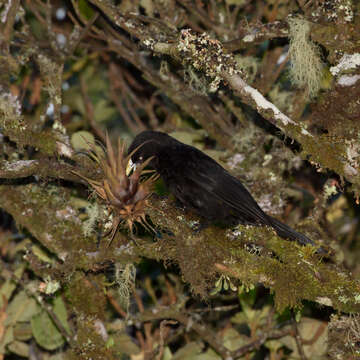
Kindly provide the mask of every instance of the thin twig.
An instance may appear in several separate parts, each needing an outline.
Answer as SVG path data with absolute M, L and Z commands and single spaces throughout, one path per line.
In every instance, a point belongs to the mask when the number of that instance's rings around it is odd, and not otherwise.
M 301 360 L 307 360 L 307 359 L 304 352 L 302 341 L 297 325 L 296 321 L 294 318 L 292 322 L 292 326 L 294 333 L 294 338 L 296 342 L 297 347 Z
M 170 329 L 169 329 L 168 325 L 175 325 L 179 322 L 171 320 L 162 320 L 160 324 L 160 333 L 159 350 L 158 354 L 156 358 L 157 360 L 161 360 L 163 356 L 164 348 L 165 344 L 165 340 L 168 335 Z
M 109 291 L 108 292 L 107 290 L 106 295 L 110 303 L 119 315 L 126 319 L 127 315 L 127 314 L 120 306 Z
M 234 359 L 239 358 L 250 352 L 251 352 L 257 349 L 265 343 L 266 341 L 271 340 L 279 339 L 288 335 L 291 335 L 291 331 L 287 329 L 282 331 L 276 330 L 272 332 L 266 333 L 265 333 L 257 339 L 231 353 L 231 357 Z
M 90 126 L 99 138 L 104 143 L 106 142 L 105 135 L 96 122 L 94 116 L 94 110 L 93 105 L 88 95 L 87 91 L 87 87 L 85 83 L 84 77 L 80 77 L 80 86 L 83 99 L 86 110 L 86 116 L 85 116 L 88 121 Z
M 74 52 L 81 41 L 89 32 L 91 29 L 93 25 L 99 16 L 99 15 L 97 12 L 90 20 L 82 30 L 81 34 L 80 34 L 76 40 L 72 45 L 70 49 L 68 49 L 68 55 L 70 55 Z
M 153 346 L 154 341 L 151 332 L 151 328 L 152 326 L 150 322 L 144 322 L 145 343 L 146 344 L 145 351 L 147 353 L 151 353 Z M 137 304 L 140 313 L 144 313 L 145 311 L 143 303 L 141 299 L 138 295 L 134 284 L 132 284 L 133 295 Z
M 16 17 L 20 4 L 20 0 L 15 0 L 11 1 L 9 0 L 9 4 L 6 6 L 10 6 L 10 8 L 8 9 L 6 21 L 4 27 L 0 30 L 2 30 L 1 42 L 0 42 L 2 50 L 6 52 L 7 53 L 9 53 L 9 50 L 10 42 Z
M 178 310 L 178 303 L 169 307 L 163 308 L 157 308 L 156 311 L 147 311 L 141 314 L 134 319 L 144 322 L 147 321 L 165 319 L 173 319 L 179 322 L 185 326 L 189 330 L 193 330 L 206 342 L 217 352 L 221 355 L 223 359 L 231 358 L 231 351 L 226 348 L 219 340 L 218 342 L 218 337 L 210 327 L 206 325 L 198 323 L 190 316 L 186 313 Z

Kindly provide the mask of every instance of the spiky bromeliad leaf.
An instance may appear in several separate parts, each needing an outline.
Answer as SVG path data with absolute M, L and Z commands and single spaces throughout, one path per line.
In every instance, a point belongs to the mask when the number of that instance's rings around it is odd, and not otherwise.
M 125 223 L 132 233 L 135 221 L 140 223 L 147 228 L 153 230 L 146 220 L 145 210 L 148 205 L 148 199 L 151 194 L 154 183 L 159 175 L 154 174 L 145 180 L 142 180 L 141 175 L 145 172 L 144 168 L 148 165 L 152 158 L 149 158 L 130 175 L 126 175 L 126 167 L 131 157 L 138 149 L 136 149 L 130 154 L 126 156 L 125 144 L 118 139 L 116 152 L 112 146 L 108 134 L 106 134 L 106 147 L 100 150 L 93 145 L 89 143 L 90 149 L 89 156 L 99 165 L 102 170 L 103 176 L 102 180 L 96 180 L 90 179 L 75 171 L 72 171 L 87 182 L 95 191 L 98 196 L 103 200 L 110 210 L 113 216 L 113 220 L 111 228 L 108 234 L 110 234 L 110 245 L 120 224 Z

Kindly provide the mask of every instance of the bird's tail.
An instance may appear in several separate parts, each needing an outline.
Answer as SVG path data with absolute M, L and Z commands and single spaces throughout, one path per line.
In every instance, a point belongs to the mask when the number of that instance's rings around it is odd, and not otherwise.
M 301 245 L 305 245 L 310 244 L 314 246 L 315 244 L 313 241 L 304 235 L 294 230 L 290 227 L 274 218 L 269 216 L 269 220 L 271 224 L 271 225 L 275 230 L 278 235 L 283 238 L 298 242 Z

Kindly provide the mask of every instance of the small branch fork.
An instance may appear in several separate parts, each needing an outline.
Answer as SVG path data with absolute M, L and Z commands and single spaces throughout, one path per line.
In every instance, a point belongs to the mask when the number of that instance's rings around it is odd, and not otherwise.
M 178 311 L 177 304 L 166 308 L 161 307 L 156 309 L 156 311 L 142 311 L 134 320 L 147 323 L 151 321 L 168 319 L 167 323 L 162 326 L 170 325 L 174 325 L 174 320 L 184 326 L 188 331 L 192 330 L 195 332 L 207 343 L 224 359 L 235 359 L 244 356 L 244 355 L 257 349 L 265 343 L 266 341 L 271 340 L 279 339 L 285 336 L 289 335 L 293 336 L 293 330 L 287 328 L 282 330 L 270 329 L 254 340 L 234 351 L 229 350 L 218 341 L 218 336 L 212 329 L 205 325 L 194 320 L 190 315 L 183 311 Z
M 170 343 L 174 339 L 186 332 L 193 331 L 199 335 L 202 340 L 208 344 L 224 359 L 236 359 L 256 350 L 270 340 L 279 339 L 286 336 L 297 336 L 299 342 L 298 346 L 302 348 L 300 336 L 296 328 L 288 327 L 279 330 L 274 328 L 273 321 L 273 313 L 269 314 L 267 324 L 259 337 L 255 335 L 251 337 L 252 341 L 236 350 L 232 351 L 223 346 L 222 342 L 218 340 L 219 336 L 210 326 L 194 319 L 192 314 L 196 313 L 219 312 L 225 312 L 233 310 L 239 305 L 222 306 L 209 309 L 192 309 L 188 311 L 184 309 L 188 298 L 182 298 L 177 301 L 172 285 L 168 282 L 168 301 L 162 299 L 161 303 L 168 302 L 168 306 L 159 305 L 158 299 L 154 298 L 156 305 L 151 309 L 145 309 L 142 298 L 138 294 L 133 284 L 132 292 L 139 311 L 135 316 L 127 315 L 112 296 L 108 297 L 111 304 L 121 317 L 126 318 L 129 324 L 139 323 L 143 323 L 143 332 L 137 329 L 136 336 L 142 349 L 145 359 L 161 359 L 165 345 Z M 160 321 L 160 326 L 155 327 L 151 324 L 156 321 Z M 180 325 L 171 331 L 171 326 Z M 158 346 L 154 347 L 157 342 Z

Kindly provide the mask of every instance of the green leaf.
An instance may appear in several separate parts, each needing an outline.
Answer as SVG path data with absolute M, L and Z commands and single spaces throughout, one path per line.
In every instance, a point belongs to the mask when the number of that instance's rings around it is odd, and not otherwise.
M 5 350 L 6 346 L 14 340 L 13 329 L 14 328 L 10 327 L 6 329 L 5 333 L 2 337 L 0 343 L 0 353 L 1 355 L 5 354 Z
M 172 360 L 172 355 L 171 351 L 169 347 L 165 347 L 164 350 L 162 358 L 162 360 Z
M 213 349 L 209 349 L 204 353 L 202 353 L 194 357 L 194 360 L 221 360 L 222 358 L 218 355 L 216 353 Z
M 249 337 L 246 336 L 237 332 L 234 328 L 229 328 L 225 331 L 223 341 L 224 346 L 228 348 L 230 351 L 234 351 L 241 347 L 245 345 L 250 341 Z
M 244 6 L 242 5 L 246 4 L 246 0 L 228 0 L 224 1 L 230 6 L 231 5 L 240 6 Z
M 95 138 L 93 134 L 87 131 L 78 131 L 71 136 L 71 143 L 74 149 L 77 150 L 85 149 L 88 150 L 90 149 L 90 145 L 95 145 Z
M 307 318 L 303 317 L 300 322 L 297 326 L 301 339 L 304 341 L 303 348 L 306 358 L 315 360 L 325 358 L 327 353 L 328 337 L 328 332 L 327 323 L 315 319 Z M 301 359 L 296 342 L 293 336 L 287 336 L 278 340 L 278 341 L 293 351 L 291 355 L 293 359 Z
M 80 14 L 84 16 L 87 20 L 90 20 L 94 15 L 94 11 L 86 0 L 79 0 L 78 3 L 78 7 Z
M 17 286 L 15 282 L 13 280 L 9 279 L 5 281 L 5 283 L 1 286 L 0 291 L 0 308 L 2 308 L 4 304 L 4 302 L 3 304 L 4 299 L 9 300 Z M 14 274 L 17 278 L 21 278 L 25 268 L 25 265 L 21 266 L 15 270 Z
M 30 322 L 17 322 L 13 328 L 14 339 L 21 341 L 26 341 L 31 339 L 32 337 L 32 332 Z
M 133 342 L 130 336 L 125 333 L 120 333 L 120 334 L 112 336 L 113 340 L 112 339 L 113 344 L 113 348 L 115 348 L 115 351 L 119 353 L 119 354 L 134 355 L 139 353 L 140 352 L 140 348 Z M 109 345 L 109 342 L 106 344 Z M 111 341 L 110 344 L 111 346 Z
M 7 347 L 7 348 L 9 351 L 22 357 L 29 357 L 29 345 L 23 342 L 19 341 L 12 341 Z
M 31 320 L 31 324 L 34 337 L 37 343 L 42 347 L 47 350 L 54 350 L 62 346 L 65 342 L 64 338 L 55 325 L 52 320 L 46 312 L 42 311 L 41 313 L 35 316 Z M 54 301 L 53 311 L 65 329 L 70 333 L 70 329 L 69 325 L 67 321 L 67 314 L 64 302 L 59 295 Z
M 40 310 L 39 306 L 33 298 L 28 296 L 24 291 L 19 292 L 10 303 L 6 309 L 7 317 L 4 323 L 5 326 L 13 325 L 17 322 L 24 322 L 29 321 L 34 315 L 38 314 Z
M 53 304 L 54 305 L 53 310 L 55 314 L 60 321 L 63 326 L 67 332 L 69 335 L 71 331 L 68 321 L 67 320 L 68 317 L 67 312 L 67 310 L 64 301 L 63 301 L 61 296 L 59 295 L 54 299 Z
M 117 111 L 113 105 L 110 105 L 109 101 L 106 99 L 101 99 L 95 104 L 94 109 L 94 115 L 95 121 L 100 122 L 105 121 L 109 119 L 113 116 L 117 114 Z
M 231 322 L 235 324 L 240 324 L 247 323 L 248 319 L 245 313 L 243 312 L 239 312 L 232 316 L 231 318 Z
M 113 337 L 109 337 L 109 339 L 107 340 L 105 345 L 107 349 L 108 349 L 114 346 L 115 342 Z
M 173 357 L 172 360 L 194 360 L 198 354 L 200 354 L 203 349 L 204 345 L 202 342 L 190 342 L 176 352 Z

